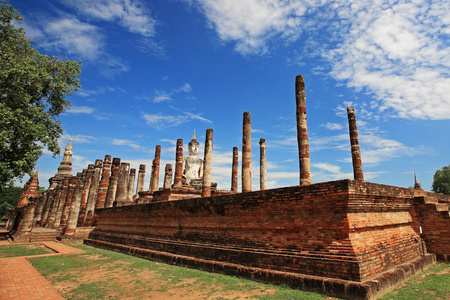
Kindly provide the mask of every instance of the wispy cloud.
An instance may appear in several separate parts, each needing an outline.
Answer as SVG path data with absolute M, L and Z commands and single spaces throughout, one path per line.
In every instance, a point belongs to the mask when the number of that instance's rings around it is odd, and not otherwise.
M 236 51 L 242 54 L 265 54 L 273 47 L 287 43 L 299 42 L 299 48 L 302 56 L 309 55 L 320 56 L 328 61 L 328 68 L 320 72 L 327 72 L 336 79 L 345 83 L 348 87 L 368 92 L 377 103 L 370 108 L 385 113 L 395 117 L 427 119 L 450 119 L 450 50 L 447 37 L 450 31 L 450 7 L 447 0 L 438 0 L 429 2 L 400 0 L 395 2 L 381 0 L 375 5 L 371 2 L 360 0 L 350 2 L 341 0 L 303 1 L 288 0 L 284 1 L 274 1 L 258 0 L 237 2 L 232 0 L 193 0 L 189 2 L 198 7 L 222 41 L 234 43 Z
M 178 115 L 151 114 L 143 114 L 142 117 L 145 121 L 147 125 L 160 130 L 171 127 L 175 127 L 193 120 L 198 120 L 209 123 L 213 122 L 205 118 L 201 117 L 201 114 L 194 114 L 186 112 L 185 113 Z
M 74 114 L 92 114 L 95 110 L 94 108 L 87 106 L 71 106 L 67 113 Z
M 169 91 L 159 90 L 155 90 L 153 99 L 151 100 L 155 103 L 165 102 L 169 102 L 173 100 L 172 96 L 176 94 L 183 93 L 190 93 L 192 89 L 190 85 L 191 84 L 185 83 L 181 86 L 173 89 L 174 90 Z
M 345 127 L 341 124 L 336 123 L 332 123 L 328 122 L 328 123 L 321 125 L 321 127 L 324 127 L 330 130 L 340 130 L 344 128 Z
M 133 0 L 135 1 L 125 0 L 98 0 L 94 1 L 88 0 L 79 0 L 75 1 L 67 0 L 60 0 L 60 2 L 77 9 L 80 13 L 93 18 L 111 22 L 116 22 L 129 31 L 149 38 L 155 34 L 155 28 L 156 20 L 151 17 L 149 9 L 141 1 Z
M 142 147 L 141 146 L 130 140 L 122 139 L 112 139 L 111 144 L 116 145 L 121 145 L 128 146 L 134 149 L 138 150 Z

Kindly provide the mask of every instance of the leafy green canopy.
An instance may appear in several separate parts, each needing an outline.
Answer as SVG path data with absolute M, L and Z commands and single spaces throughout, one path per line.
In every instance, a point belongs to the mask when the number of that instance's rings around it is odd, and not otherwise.
M 32 41 L 26 38 L 24 29 L 16 27 L 13 23 L 21 23 L 22 19 L 17 10 L 3 0 L 0 4 L 0 159 L 0 190 L 11 183 L 14 178 L 22 178 L 26 173 L 31 174 L 39 157 L 42 155 L 44 146 L 55 155 L 59 154 L 58 138 L 62 135 L 62 130 L 57 117 L 70 106 L 70 101 L 64 99 L 80 88 L 78 77 L 80 73 L 81 63 L 68 60 L 64 61 L 41 54 L 31 46 Z
M 439 193 L 447 195 L 450 195 L 450 164 L 449 166 L 445 166 L 442 168 L 436 171 L 434 176 L 432 185 L 432 189 L 435 193 Z

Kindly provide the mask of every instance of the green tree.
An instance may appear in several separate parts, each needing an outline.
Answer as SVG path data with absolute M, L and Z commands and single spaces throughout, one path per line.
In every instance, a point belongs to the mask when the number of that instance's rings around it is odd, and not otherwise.
M 32 41 L 26 38 L 24 29 L 14 25 L 21 23 L 22 19 L 18 11 L 4 1 L 0 0 L 0 159 L 0 191 L 7 186 L 16 178 L 21 178 L 26 174 L 31 174 L 45 146 L 54 156 L 59 154 L 58 138 L 62 135 L 62 131 L 58 117 L 62 113 L 70 106 L 70 101 L 64 99 L 80 88 L 79 78 L 81 63 L 68 60 L 62 61 L 57 58 L 41 54 L 31 45 Z
M 440 194 L 450 195 L 450 164 L 449 166 L 445 166 L 442 168 L 436 171 L 433 180 L 432 186 L 432 190 L 436 193 L 442 193 Z
M 10 210 L 14 209 L 17 205 L 21 194 L 24 188 L 20 187 L 9 187 L 0 192 L 0 219 L 7 215 Z

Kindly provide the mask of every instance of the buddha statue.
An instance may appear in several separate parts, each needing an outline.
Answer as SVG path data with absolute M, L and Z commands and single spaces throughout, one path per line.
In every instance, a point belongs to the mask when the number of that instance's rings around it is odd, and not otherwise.
M 182 184 L 185 185 L 197 186 L 202 184 L 203 170 L 203 160 L 197 157 L 199 147 L 199 143 L 196 139 L 195 134 L 195 129 L 193 135 L 191 142 L 189 142 L 188 147 L 189 156 L 183 158 L 183 165 Z

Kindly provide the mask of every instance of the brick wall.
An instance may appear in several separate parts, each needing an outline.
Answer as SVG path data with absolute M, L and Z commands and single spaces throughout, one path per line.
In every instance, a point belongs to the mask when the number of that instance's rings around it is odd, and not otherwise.
M 90 235 L 91 239 L 100 240 L 201 258 L 234 263 L 263 268 L 358 281 L 364 281 L 399 264 L 419 257 L 421 253 L 421 243 L 418 235 L 411 225 L 411 198 L 414 194 L 412 190 L 349 180 L 343 180 L 298 187 L 292 187 L 228 195 L 103 209 L 98 211 L 98 226 Z

